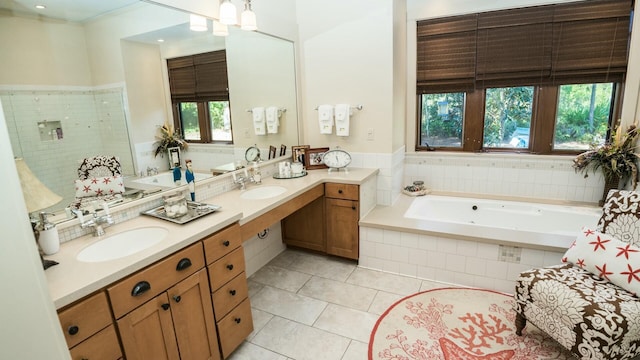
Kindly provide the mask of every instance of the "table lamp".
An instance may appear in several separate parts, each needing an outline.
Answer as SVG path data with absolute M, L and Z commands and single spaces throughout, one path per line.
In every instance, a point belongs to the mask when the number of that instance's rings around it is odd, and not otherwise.
M 15 161 L 26 206 L 29 214 L 52 206 L 60 202 L 63 198 L 53 192 L 42 183 L 31 171 L 25 162 L 22 158 L 16 158 Z M 40 225 L 36 227 L 36 223 L 30 216 L 30 219 L 36 240 L 40 246 L 40 255 L 45 269 L 58 263 L 51 260 L 45 260 L 41 253 L 51 254 L 57 252 L 59 247 L 59 237 L 55 225 L 51 224 L 46 221 L 46 213 L 40 213 Z

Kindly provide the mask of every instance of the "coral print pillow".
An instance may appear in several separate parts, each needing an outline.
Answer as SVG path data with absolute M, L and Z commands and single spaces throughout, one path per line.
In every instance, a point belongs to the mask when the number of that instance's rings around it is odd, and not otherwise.
M 118 175 L 119 176 L 113 176 L 95 177 L 84 180 L 75 180 L 76 198 L 90 197 L 120 194 L 124 192 L 124 184 L 122 176 Z
M 581 233 L 567 251 L 562 259 L 563 262 L 571 263 L 588 271 L 636 295 L 640 294 L 640 248 L 619 240 L 613 236 L 592 230 L 584 226 Z

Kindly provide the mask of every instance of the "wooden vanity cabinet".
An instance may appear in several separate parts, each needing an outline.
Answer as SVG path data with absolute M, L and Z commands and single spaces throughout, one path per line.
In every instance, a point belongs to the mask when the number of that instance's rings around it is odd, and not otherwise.
M 117 322 L 125 357 L 129 360 L 147 359 L 152 360 L 173 359 L 216 360 L 220 357 L 209 287 L 209 281 L 204 264 L 203 243 L 198 242 L 124 279 L 107 289 Z
M 326 252 L 329 254 L 357 260 L 359 256 L 359 186 L 351 184 L 325 183 L 325 196 Z
M 325 253 L 326 251 L 325 230 L 324 197 L 319 197 L 302 208 L 285 218 L 281 222 L 283 242 L 288 245 Z
M 234 224 L 203 240 L 211 292 L 216 324 L 222 357 L 226 359 L 244 340 L 253 330 L 253 324 L 246 277 L 244 256 L 240 226 L 238 224 Z
M 69 307 L 59 312 L 59 319 L 73 360 L 89 359 L 106 360 L 116 360 L 122 358 L 122 354 L 114 326 L 112 322 L 112 318 L 106 294 L 102 291 L 87 298 L 75 303 Z

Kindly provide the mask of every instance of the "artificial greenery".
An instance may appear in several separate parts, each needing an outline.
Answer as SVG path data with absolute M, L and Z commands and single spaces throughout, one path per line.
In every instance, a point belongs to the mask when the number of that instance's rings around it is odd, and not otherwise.
M 576 172 L 582 172 L 586 178 L 589 170 L 596 171 L 601 169 L 606 181 L 617 177 L 621 180 L 626 181 L 631 179 L 633 189 L 637 186 L 638 174 L 637 161 L 640 156 L 636 153 L 637 147 L 637 141 L 640 134 L 636 124 L 631 124 L 626 131 L 621 131 L 620 126 L 615 129 L 610 141 L 602 145 L 596 146 L 589 150 L 578 155 L 573 162 L 573 166 Z
M 159 130 L 160 135 L 156 135 L 156 139 L 158 139 L 154 144 L 156 147 L 154 157 L 158 157 L 159 153 L 162 158 L 169 148 L 177 147 L 184 151 L 188 146 L 187 142 L 180 136 L 180 134 L 176 133 L 173 125 L 166 122 Z

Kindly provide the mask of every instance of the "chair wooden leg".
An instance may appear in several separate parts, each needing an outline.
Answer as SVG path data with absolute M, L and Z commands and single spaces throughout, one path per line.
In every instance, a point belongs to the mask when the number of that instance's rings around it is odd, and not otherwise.
M 522 336 L 522 331 L 526 325 L 526 319 L 522 314 L 518 313 L 516 313 L 515 323 L 516 327 L 516 333 L 518 336 Z

